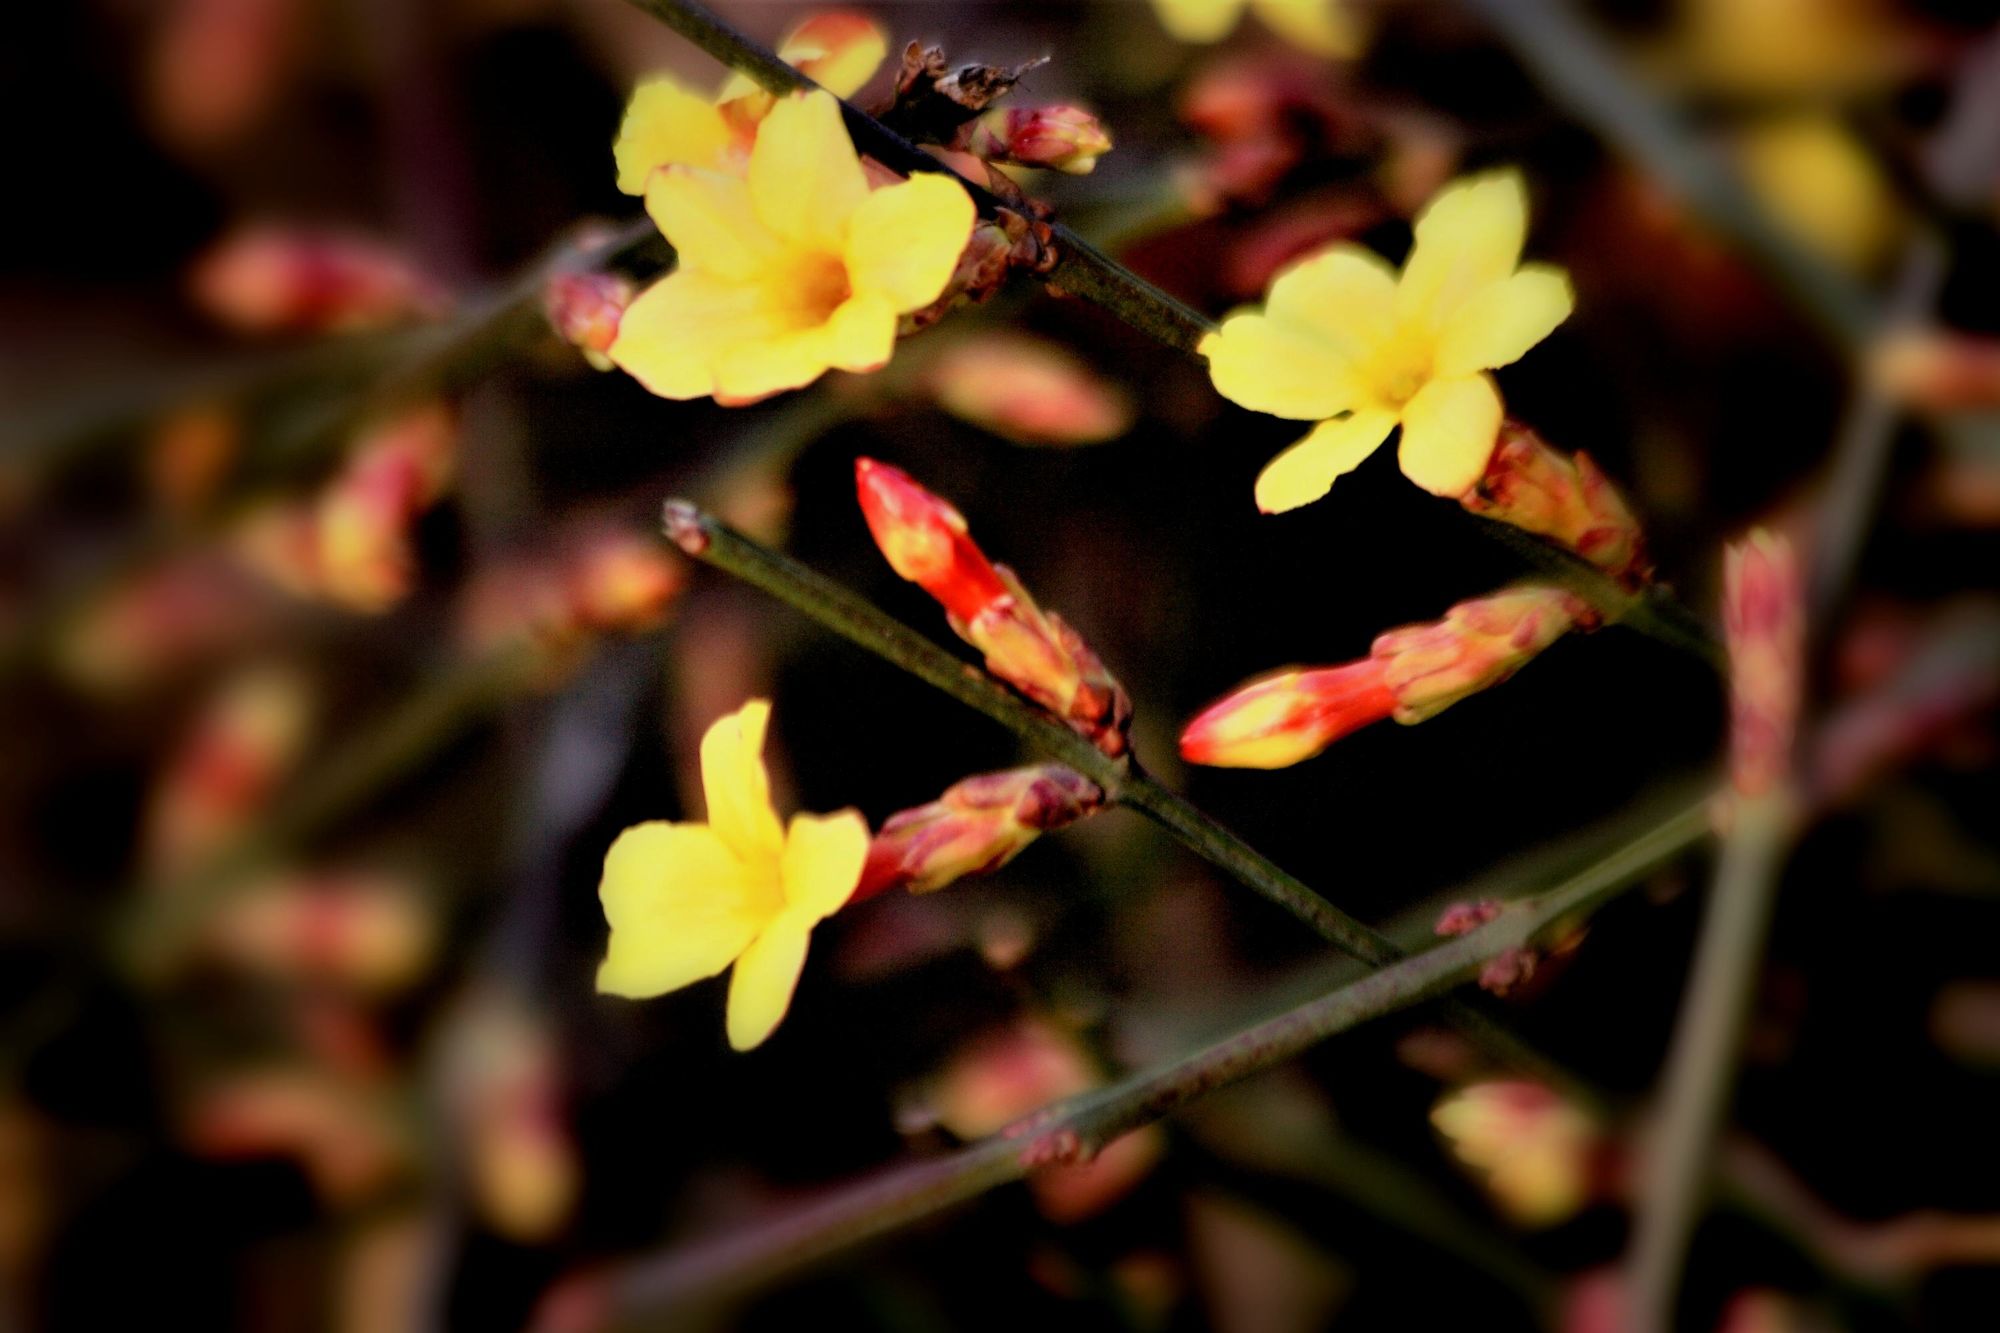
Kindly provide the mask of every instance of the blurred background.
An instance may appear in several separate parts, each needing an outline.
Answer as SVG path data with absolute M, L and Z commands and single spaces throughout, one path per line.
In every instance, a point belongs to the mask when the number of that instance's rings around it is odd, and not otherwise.
M 1360 657 L 1374 637 L 1525 572 L 1378 455 L 1322 502 L 1277 518 L 1254 512 L 1251 480 L 1298 427 L 1226 404 L 1197 363 L 1025 278 L 901 345 L 891 366 L 741 409 L 665 401 L 588 361 L 606 315 L 598 259 L 641 283 L 666 260 L 614 178 L 610 145 L 631 85 L 658 70 L 711 90 L 726 72 L 648 15 L 617 0 L 89 0 L 10 7 L 0 97 L 15 160 L 0 327 L 0 1319 L 7 1328 L 104 1329 L 165 1316 L 194 1327 L 371 1330 L 593 1325 L 580 1276 L 722 1234 L 882 1164 L 935 1153 L 1357 973 L 1134 815 L 1108 811 L 943 894 L 874 898 L 822 926 L 787 1022 L 753 1055 L 728 1051 L 718 982 L 639 1004 L 593 993 L 606 933 L 595 890 L 605 848 L 631 822 L 700 816 L 696 740 L 748 696 L 776 700 L 769 760 L 782 809 L 860 808 L 874 825 L 970 774 L 1034 760 L 1006 732 L 657 539 L 660 500 L 687 494 L 948 643 L 936 606 L 881 561 L 852 498 L 857 455 L 893 462 L 960 506 L 985 548 L 1081 630 L 1136 700 L 1135 748 L 1151 769 L 1346 909 L 1415 948 L 1450 903 L 1533 892 L 1700 788 L 1722 751 L 1727 697 L 1708 668 L 1621 628 L 1560 643 L 1513 681 L 1416 728 L 1376 726 L 1282 773 L 1183 769 L 1173 740 L 1197 708 L 1256 672 Z M 2000 559 L 2000 164 L 1976 130 L 2000 123 L 1992 5 L 1844 0 L 1626 0 L 1589 6 L 1353 0 L 1355 55 L 1287 41 L 1286 4 L 1254 3 L 1207 42 L 1179 41 L 1143 0 L 868 5 L 892 53 L 857 104 L 881 101 L 907 41 L 1002 65 L 1048 56 L 1014 96 L 1091 108 L 1116 143 L 1091 175 L 1021 174 L 1061 219 L 1211 316 L 1260 297 L 1273 271 L 1325 243 L 1352 238 L 1400 260 L 1414 210 L 1465 169 L 1519 163 L 1533 198 L 1529 255 L 1570 268 L 1577 314 L 1503 378 L 1509 408 L 1562 450 L 1586 449 L 1633 501 L 1666 581 L 1712 617 L 1724 542 L 1758 521 L 1803 531 L 1838 434 L 1872 411 L 1895 447 L 1853 585 L 1815 663 L 1825 802 L 1786 871 L 1725 1150 L 1765 1189 L 1703 1222 L 1688 1269 L 1688 1328 L 1993 1329 L 2000 1306 L 2000 821 L 1992 732 Z M 661 1326 L 884 1329 L 1616 1329 L 1601 1275 L 1624 1251 L 1635 1116 L 1578 1110 L 1496 1073 L 1421 1013 L 1346 1035 L 1074 1167 L 1003 1189 L 864 1251 Z M 1643 1103 L 1672 1027 L 1707 869 L 1693 857 L 1603 913 L 1578 945 L 1492 1005 L 1621 1107 Z M 766 0 L 717 8 L 766 44 L 819 8 Z M 1754 223 L 1707 206 L 1688 163 L 1724 167 Z M 1665 151 L 1603 108 L 1663 117 Z

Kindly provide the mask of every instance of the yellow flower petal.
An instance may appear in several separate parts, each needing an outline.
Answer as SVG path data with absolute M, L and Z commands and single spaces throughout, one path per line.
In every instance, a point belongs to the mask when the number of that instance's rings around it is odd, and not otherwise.
M 790 822 L 782 859 L 782 882 L 788 908 L 817 919 L 830 915 L 848 901 L 859 881 L 870 842 L 869 828 L 859 812 L 848 810 L 824 816 L 799 813 Z
M 958 181 L 937 173 L 922 172 L 903 182 L 874 190 L 849 217 L 844 256 L 854 291 L 880 295 L 899 313 L 916 310 L 936 300 L 952 275 L 975 220 L 974 205 Z
M 761 756 L 770 710 L 769 701 L 754 699 L 746 702 L 737 712 L 717 719 L 709 728 L 701 741 L 700 754 L 709 824 L 740 859 L 753 866 L 777 866 L 784 846 L 782 829 L 771 802 L 768 780 Z
M 1359 30 L 1341 0 L 1252 0 L 1256 13 L 1263 22 L 1282 38 L 1308 53 L 1329 58 L 1349 57 L 1358 53 L 1361 45 Z
M 822 90 L 781 99 L 760 125 L 748 165 L 749 189 L 758 214 L 772 231 L 798 245 L 832 254 L 841 254 L 848 219 L 868 195 L 867 183 L 835 98 Z
M 741 177 L 678 166 L 655 173 L 646 190 L 646 208 L 665 238 L 674 245 L 680 265 L 738 281 L 749 280 L 771 267 L 781 244 L 760 222 L 751 203 L 748 186 Z
M 712 167 L 727 153 L 733 139 L 721 115 L 707 99 L 686 89 L 669 78 L 657 78 L 638 85 L 628 106 L 613 148 L 620 191 L 634 195 L 645 194 L 651 173 L 658 167 L 673 164 Z
M 715 397 L 730 405 L 742 405 L 782 392 L 807 386 L 833 367 L 828 336 L 823 326 L 775 333 L 767 337 L 735 343 L 715 354 Z M 880 365 L 878 361 L 864 368 L 873 369 Z
M 1331 344 L 1307 330 L 1257 313 L 1242 313 L 1225 318 L 1218 333 L 1204 338 L 1201 350 L 1208 359 L 1210 378 L 1219 393 L 1246 408 L 1285 418 L 1309 420 L 1324 419 L 1363 403 L 1369 396 L 1350 363 Z
M 1457 498 L 1478 482 L 1494 449 L 1503 414 L 1501 399 L 1490 377 L 1477 375 L 1463 378 L 1432 380 L 1416 393 L 1403 410 L 1399 461 L 1402 471 L 1413 482 L 1436 495 Z
M 1382 443 L 1396 423 L 1396 413 L 1369 407 L 1341 420 L 1321 422 L 1312 432 L 1270 461 L 1256 481 L 1255 494 L 1257 506 L 1264 513 L 1284 512 L 1315 501 L 1326 494 L 1337 477 L 1351 471 Z
M 1373 252 L 1345 242 L 1304 259 L 1281 271 L 1270 285 L 1265 313 L 1274 320 L 1314 332 L 1356 365 L 1394 336 L 1397 278 L 1394 269 Z
M 1463 303 L 1446 324 L 1440 336 L 1434 362 L 1435 375 L 1442 378 L 1455 378 L 1512 363 L 1559 326 L 1573 310 L 1574 298 L 1567 274 L 1559 268 L 1539 264 L 1524 266 L 1514 274 L 1475 293 Z
M 1219 41 L 1231 31 L 1238 21 L 1247 0 L 1153 0 L 1154 7 L 1163 27 L 1178 40 L 1190 43 L 1206 44 Z
M 762 1043 L 784 1017 L 806 958 L 813 919 L 802 913 L 787 912 L 776 919 L 741 953 L 732 972 L 727 1003 L 726 1028 L 731 1048 L 744 1052 Z
M 856 372 L 874 371 L 888 362 L 892 354 L 896 333 L 896 316 L 888 302 L 870 292 L 852 297 L 836 309 L 821 332 L 820 347 L 826 362 L 830 367 Z
M 778 336 L 793 326 L 788 311 L 773 305 L 765 285 L 737 283 L 694 269 L 679 269 L 641 293 L 622 316 L 617 337 L 607 352 L 611 361 L 635 377 L 651 392 L 674 400 L 707 396 L 715 390 L 714 367 L 720 352 L 744 342 Z
M 1403 272 L 1396 299 L 1399 318 L 1438 330 L 1470 294 L 1511 274 L 1518 263 L 1526 234 L 1526 191 L 1518 171 L 1507 169 L 1479 174 L 1453 183 L 1434 199 L 1416 220 L 1414 245 Z
M 653 821 L 625 829 L 607 851 L 599 893 L 611 933 L 607 955 L 596 978 L 599 991 L 634 998 L 652 997 L 720 973 L 745 949 L 775 908 L 778 886 L 771 878 L 760 881 L 711 828 L 700 824 Z

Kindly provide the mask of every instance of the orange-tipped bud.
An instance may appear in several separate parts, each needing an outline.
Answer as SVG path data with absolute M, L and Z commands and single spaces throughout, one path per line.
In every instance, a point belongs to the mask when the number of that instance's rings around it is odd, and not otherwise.
M 543 292 L 544 311 L 557 335 L 580 350 L 595 369 L 610 370 L 613 365 L 607 354 L 617 336 L 624 313 L 637 294 L 637 285 L 620 273 L 598 272 L 560 272 L 550 278 Z
M 961 143 L 964 150 L 983 160 L 1056 170 L 1079 175 L 1092 172 L 1099 158 L 1112 149 L 1112 140 L 1099 118 L 1087 110 L 1071 105 L 994 109 L 975 120 Z
M 953 631 L 984 654 L 987 670 L 1055 714 L 1113 758 L 1125 754 L 1131 713 L 1130 699 L 1081 637 L 1055 614 L 1043 612 L 1009 569 L 991 564 L 970 537 L 960 513 L 899 470 L 865 457 L 856 462 L 857 488 L 863 510 L 879 548 L 899 575 L 920 585 L 945 607 Z
M 1457 604 L 1440 621 L 1394 630 L 1377 637 L 1371 648 L 1371 658 L 1383 665 L 1385 682 L 1395 696 L 1394 718 L 1409 725 L 1428 719 L 1459 701 L 1502 682 L 1571 629 L 1595 627 L 1597 616 L 1587 605 L 1561 588 L 1527 586 Z
M 918 893 L 937 890 L 964 876 L 991 872 L 1006 864 L 1043 833 L 1066 826 L 1102 807 L 1104 792 L 1081 775 L 1060 764 L 1045 764 L 980 775 L 957 783 L 935 801 L 894 814 L 874 837 L 855 897 L 865 897 L 900 885 Z
M 1182 756 L 1190 762 L 1210 766 L 1272 769 L 1290 766 L 1312 757 L 1343 736 L 1393 714 L 1398 700 L 1386 681 L 1382 662 L 1365 660 L 1332 668 L 1286 671 L 1248 684 L 1204 710 L 1186 726 L 1179 743 Z
M 958 619 L 969 621 L 1007 593 L 991 563 L 969 536 L 967 525 L 959 511 L 896 468 L 862 456 L 855 463 L 857 490 L 863 514 L 879 549 L 899 576 L 920 585 Z
M 1937 412 L 2000 407 L 2000 339 L 1932 331 L 1910 331 L 1886 337 L 1873 353 L 1871 369 L 1876 382 L 1888 392 L 1917 407 Z
M 1624 500 L 1586 453 L 1564 456 L 1551 448 L 1531 429 L 1510 419 L 1502 425 L 1499 441 L 1478 484 L 1459 500 L 1466 510 L 1517 527 L 1568 548 L 1631 588 L 1647 582 L 1651 573 L 1642 530 Z
M 259 334 L 354 332 L 442 314 L 449 304 L 443 292 L 393 250 L 365 238 L 300 228 L 266 226 L 247 229 L 223 241 L 196 265 L 190 280 L 194 300 L 216 319 L 243 332 Z
M 989 333 L 963 337 L 939 352 L 924 378 L 940 405 L 954 416 L 1018 444 L 1066 446 L 1094 444 L 1121 436 L 1130 428 L 1136 411 L 1129 394 L 1056 344 L 1013 334 Z
M 1744 541 L 1730 546 L 1725 553 L 1723 622 L 1730 657 L 1732 778 L 1739 792 L 1750 796 L 1770 790 L 1790 772 L 1803 688 L 1805 643 L 1801 574 L 1791 545 L 1761 528 Z
M 144 858 L 155 875 L 182 872 L 246 825 L 262 810 L 276 786 L 297 760 L 306 740 L 313 707 L 308 684 L 290 669 L 268 667 L 250 670 L 227 682 L 198 718 L 163 775 L 148 812 Z

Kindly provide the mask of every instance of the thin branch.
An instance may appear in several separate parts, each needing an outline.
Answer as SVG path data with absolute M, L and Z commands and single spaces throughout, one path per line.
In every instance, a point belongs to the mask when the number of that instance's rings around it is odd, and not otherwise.
M 1529 946 L 1559 924 L 1589 912 L 1651 869 L 1707 836 L 1706 803 L 1688 809 L 1545 894 L 1514 904 L 1482 929 L 1411 957 L 1150 1071 L 1036 1113 L 985 1140 L 945 1157 L 897 1169 L 741 1232 L 633 1265 L 568 1290 L 556 1299 L 562 1313 L 592 1326 L 622 1327 L 658 1319 L 672 1311 L 737 1295 L 1029 1174 L 1037 1166 L 1088 1160 L 1109 1143 L 1205 1094 L 1287 1061 L 1328 1037 L 1432 999 L 1474 977 L 1487 961 L 1509 949 Z
M 1629 1273 L 1627 1317 L 1636 1333 L 1669 1333 L 1685 1254 L 1711 1175 L 1710 1163 L 1734 1077 L 1737 1052 L 1769 926 L 1779 869 L 1791 844 L 1794 828 L 1792 802 L 1776 794 L 1735 801 L 1733 826 L 1724 840 L 1663 1078 L 1663 1105 L 1646 1153 Z
M 1461 0 L 1485 20 L 1554 101 L 1663 183 L 1682 201 L 1764 267 L 1803 310 L 1847 348 L 1861 347 L 1876 328 L 1875 302 L 1850 279 L 1798 245 L 1777 226 L 1713 149 L 1693 138 L 1657 100 L 1646 95 L 1632 70 L 1565 0 Z
M 1058 263 L 1044 278 L 1050 285 L 1099 305 L 1134 328 L 1171 347 L 1193 355 L 1203 337 L 1215 330 L 1215 323 L 1102 253 L 1067 226 L 1056 222 L 1051 225 Z M 633 5 L 656 18 L 720 61 L 775 94 L 818 89 L 819 85 L 760 44 L 753 41 L 694 0 L 628 0 Z M 901 173 L 930 172 L 951 176 L 963 184 L 982 216 L 992 217 L 1007 204 L 991 192 L 950 170 L 946 165 L 872 116 L 842 101 L 841 106 L 850 136 L 858 150 Z

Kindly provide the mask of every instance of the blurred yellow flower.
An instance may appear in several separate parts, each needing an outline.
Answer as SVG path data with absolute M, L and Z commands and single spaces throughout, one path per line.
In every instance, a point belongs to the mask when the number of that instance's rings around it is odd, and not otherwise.
M 1282 512 L 1317 500 L 1401 426 L 1399 461 L 1405 476 L 1433 494 L 1458 497 L 1477 483 L 1496 444 L 1503 413 L 1499 392 L 1487 371 L 1517 359 L 1566 319 L 1574 302 L 1567 274 L 1549 265 L 1519 265 L 1527 222 L 1525 190 L 1517 172 L 1505 169 L 1462 179 L 1447 187 L 1415 221 L 1415 243 L 1400 276 L 1373 252 L 1342 243 L 1297 262 L 1274 278 L 1263 309 L 1234 313 L 1202 345 L 1216 390 L 1244 407 L 1282 417 L 1321 422 L 1311 433 L 1272 460 L 1256 480 L 1256 501 L 1263 512 Z
M 635 89 L 613 147 L 621 192 L 643 195 L 655 168 L 672 165 L 712 168 L 739 167 L 760 123 L 777 100 L 742 73 L 735 73 L 712 102 L 666 76 L 647 80 Z M 808 18 L 783 38 L 778 55 L 836 96 L 845 98 L 865 85 L 887 52 L 887 35 L 865 16 L 847 12 L 832 12 Z
M 654 393 L 679 400 L 709 396 L 736 405 L 810 383 L 830 368 L 869 372 L 890 360 L 899 317 L 936 301 L 950 280 L 975 220 L 974 206 L 960 183 L 947 176 L 925 172 L 872 191 L 832 96 L 819 90 L 781 100 L 761 124 L 743 176 L 677 165 L 655 173 L 646 191 L 648 211 L 678 251 L 678 269 L 640 295 L 626 311 L 608 356 Z
M 1513 1081 L 1472 1084 L 1442 1099 L 1432 1111 L 1431 1120 L 1462 1162 L 1482 1172 L 1497 1205 L 1516 1222 L 1527 1227 L 1551 1227 L 1574 1215 L 1589 1200 L 1598 1133 L 1589 1117 L 1541 1084 Z
M 708 809 L 708 823 L 646 822 L 624 830 L 607 852 L 599 894 L 611 929 L 608 953 L 597 974 L 597 990 L 636 999 L 659 996 L 734 967 L 728 992 L 726 1030 L 732 1048 L 748 1051 L 766 1039 L 783 1018 L 801 971 L 813 927 L 847 902 L 859 881 L 869 842 L 868 827 L 857 811 L 793 816 L 787 831 L 772 806 L 761 751 L 770 712 L 768 701 L 753 700 L 711 725 L 701 743 L 701 762 Z
M 1893 190 L 1876 161 L 1850 131 L 1831 115 L 1809 112 L 1778 117 L 1746 127 L 1734 136 L 1733 149 L 1744 179 L 1779 224 L 1818 253 L 1845 269 L 1864 270 L 1882 256 L 1901 224 Z
M 1342 0 L 1152 0 L 1162 25 L 1179 41 L 1206 45 L 1224 39 L 1237 25 L 1245 8 L 1250 7 L 1270 29 L 1289 43 L 1312 54 L 1327 57 L 1347 57 L 1357 54 L 1361 45 L 1360 32 Z

